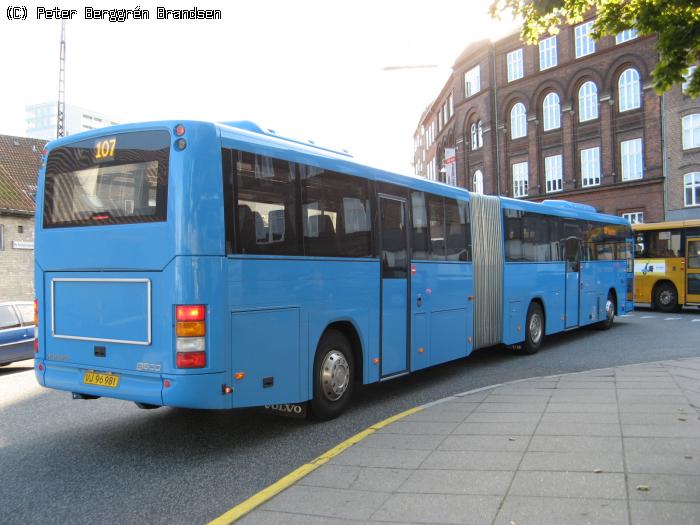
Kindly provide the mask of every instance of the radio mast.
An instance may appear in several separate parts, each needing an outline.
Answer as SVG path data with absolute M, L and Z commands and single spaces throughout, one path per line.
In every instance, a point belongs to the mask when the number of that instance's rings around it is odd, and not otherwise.
M 66 51 L 65 28 L 65 20 L 63 20 L 61 27 L 60 59 L 58 95 L 57 110 L 57 138 L 65 136 L 65 61 Z

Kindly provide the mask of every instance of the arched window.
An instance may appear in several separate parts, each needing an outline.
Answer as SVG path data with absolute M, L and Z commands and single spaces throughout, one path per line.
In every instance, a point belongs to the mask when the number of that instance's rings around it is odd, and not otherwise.
M 635 68 L 628 68 L 619 76 L 618 85 L 619 111 L 625 111 L 638 108 L 640 107 L 640 83 L 639 74 Z
M 480 119 L 477 124 L 477 143 L 479 148 L 483 147 L 483 129 L 482 122 Z
M 472 122 L 470 130 L 470 135 L 471 139 L 470 141 L 471 145 L 471 149 L 474 150 L 478 149 L 478 147 L 477 124 Z
M 511 125 L 511 139 L 523 137 L 527 136 L 527 124 L 526 109 L 523 103 L 518 102 L 512 107 L 510 115 Z
M 599 118 L 598 117 L 598 103 L 597 88 L 594 82 L 590 81 L 586 81 L 579 89 L 579 122 L 582 122 Z
M 484 190 L 483 189 L 483 174 L 481 170 L 476 170 L 473 176 L 473 184 L 472 188 L 474 193 L 483 194 Z
M 543 127 L 544 131 L 560 128 L 561 125 L 560 120 L 560 100 L 557 93 L 551 92 L 544 98 L 543 105 Z

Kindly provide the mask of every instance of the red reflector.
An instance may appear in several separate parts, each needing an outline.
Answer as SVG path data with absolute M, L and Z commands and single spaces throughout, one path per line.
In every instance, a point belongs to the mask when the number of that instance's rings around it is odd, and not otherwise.
M 169 380 L 165 379 L 163 382 L 163 386 L 166 388 L 169 388 L 171 386 L 171 382 Z
M 180 352 L 176 354 L 176 366 L 179 368 L 201 368 L 205 367 L 206 363 L 206 352 Z
M 34 352 L 37 353 L 38 353 L 39 349 L 39 343 L 38 338 L 35 338 L 34 341 Z
M 43 371 L 44 369 L 44 368 L 43 364 L 40 363 L 37 367 L 39 371 Z
M 108 215 L 96 215 L 92 217 L 95 220 L 106 220 L 110 218 L 110 216 Z
M 177 305 L 176 308 L 176 321 L 203 321 L 205 318 L 205 305 Z
M 175 128 L 175 135 L 179 137 L 184 135 L 185 133 L 185 128 L 182 124 L 178 124 Z

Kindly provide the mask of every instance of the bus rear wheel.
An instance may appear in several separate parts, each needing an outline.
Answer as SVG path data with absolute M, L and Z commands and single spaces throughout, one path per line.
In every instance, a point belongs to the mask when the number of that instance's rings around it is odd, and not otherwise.
M 523 352 L 527 354 L 535 354 L 541 348 L 545 334 L 545 327 L 544 316 L 541 305 L 533 301 L 529 306 L 527 313 L 525 331 L 525 340 L 523 346 Z
M 335 330 L 329 330 L 322 337 L 317 349 L 314 362 L 313 381 L 313 397 L 311 401 L 311 414 L 314 419 L 321 420 L 327 420 L 335 418 L 345 410 L 351 398 L 354 381 L 354 367 L 353 356 L 350 344 L 343 334 Z
M 653 296 L 655 305 L 659 310 L 666 313 L 670 313 L 678 311 L 679 307 L 677 290 L 673 284 L 666 282 L 664 282 L 659 284 L 655 287 Z
M 616 304 L 615 299 L 612 293 L 609 293 L 606 301 L 605 308 L 605 320 L 597 323 L 596 328 L 601 330 L 605 330 L 610 329 L 613 325 L 615 316 L 616 308 Z

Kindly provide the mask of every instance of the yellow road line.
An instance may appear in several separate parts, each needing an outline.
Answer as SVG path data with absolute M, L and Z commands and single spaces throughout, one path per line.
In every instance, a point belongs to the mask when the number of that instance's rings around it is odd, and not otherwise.
M 423 407 L 416 407 L 390 417 L 375 424 L 345 440 L 308 463 L 301 466 L 274 483 L 265 488 L 212 521 L 207 525 L 227 525 L 236 521 L 312 472 L 345 450 L 379 430 L 403 418 L 420 411 Z

